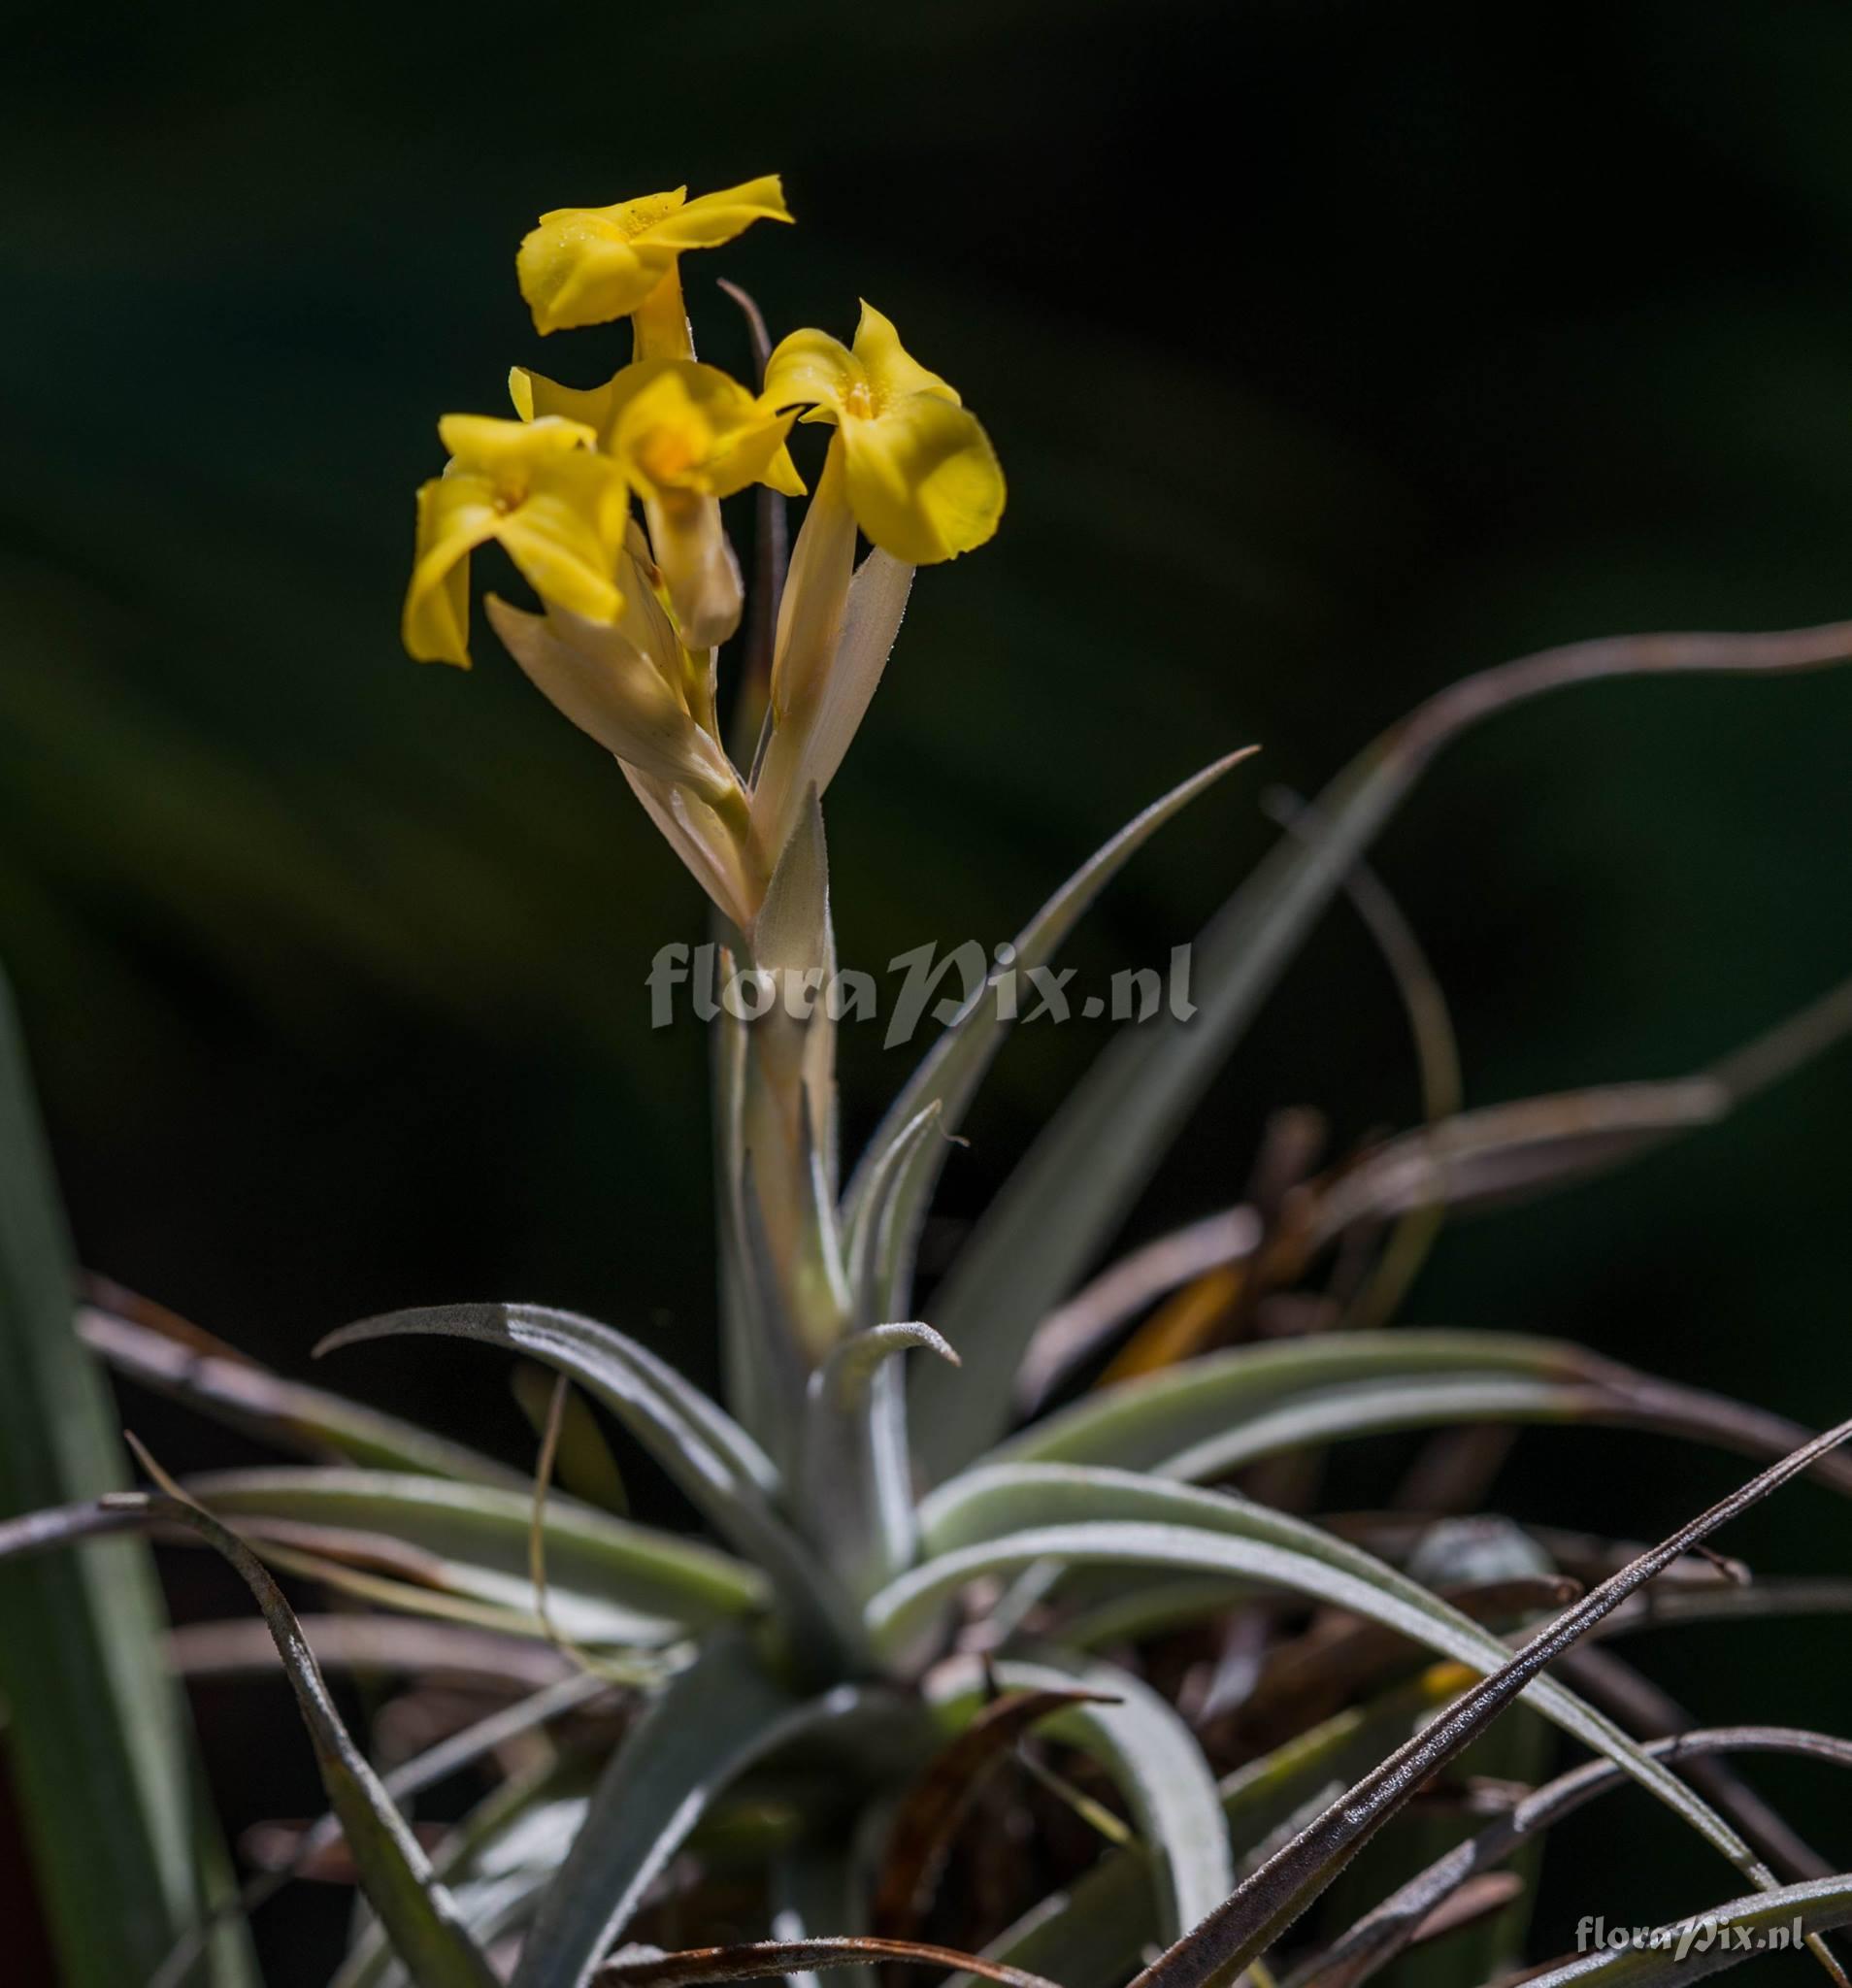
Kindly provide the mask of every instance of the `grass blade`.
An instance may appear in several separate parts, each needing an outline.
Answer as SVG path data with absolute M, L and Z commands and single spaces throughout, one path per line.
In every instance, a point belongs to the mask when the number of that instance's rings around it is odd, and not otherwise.
M 969 1241 L 932 1306 L 933 1319 L 967 1362 L 961 1383 L 932 1373 L 919 1376 L 915 1419 L 922 1460 L 942 1478 L 996 1440 L 1005 1425 L 1010 1381 L 1035 1324 L 1071 1290 L 1092 1257 L 1122 1222 L 1183 1120 L 1355 864 L 1443 746 L 1481 719 L 1556 688 L 1607 678 L 1698 672 L 1779 672 L 1826 666 L 1852 657 L 1852 623 L 1768 635 L 1667 635 L 1612 639 L 1545 651 L 1473 676 L 1436 696 L 1365 751 L 1314 804 L 1315 830 L 1280 842 L 1205 930 L 1194 950 L 1193 994 L 1199 1011 L 1187 1025 L 1158 1022 L 1121 1032 L 1071 1093 Z
M 185 1706 L 161 1663 L 164 1615 L 146 1546 L 126 1538 L 77 1555 L 0 1569 L 0 1692 L 14 1712 L 5 1744 L 25 1818 L 34 1870 L 69 1988 L 113 1988 L 147 1977 L 203 1903 L 189 1849 L 197 1831 Z M 0 1518 L 114 1490 L 123 1482 L 113 1410 L 93 1364 L 72 1330 L 75 1272 L 6 986 L 0 985 Z M 219 1953 L 223 1981 L 251 1978 L 235 1945 Z
M 194 1532 L 223 1556 L 246 1582 L 269 1625 L 315 1752 L 325 1792 L 341 1826 L 367 1895 L 419 1988 L 495 1988 L 496 1975 L 459 1922 L 447 1893 L 434 1881 L 426 1856 L 345 1727 L 294 1613 L 265 1569 L 241 1540 L 199 1508 L 174 1496 L 114 1493 L 105 1503 L 106 1511 L 145 1528 L 154 1523 Z

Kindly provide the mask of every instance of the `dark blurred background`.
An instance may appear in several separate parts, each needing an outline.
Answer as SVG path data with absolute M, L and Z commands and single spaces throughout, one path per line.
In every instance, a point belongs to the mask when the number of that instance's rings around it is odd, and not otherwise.
M 920 581 L 888 682 L 830 801 L 840 942 L 867 968 L 928 940 L 1000 939 L 1122 817 L 1216 750 L 1259 740 L 1268 778 L 1308 790 L 1408 705 L 1473 666 L 1578 636 L 1670 626 L 1788 626 L 1852 613 L 1852 12 L 1833 0 L 1711 5 L 1089 4 L 483 6 L 449 7 L 8 9 L 0 368 L 9 470 L 0 490 L 0 952 L 17 982 L 83 1259 L 296 1373 L 323 1328 L 413 1300 L 535 1296 L 605 1314 L 711 1375 L 713 1306 L 701 1031 L 649 1031 L 643 976 L 666 939 L 701 937 L 702 905 L 598 750 L 550 713 L 481 630 L 474 675 L 413 666 L 395 639 L 415 483 L 437 467 L 440 412 L 501 409 L 511 361 L 589 384 L 623 356 L 621 332 L 535 339 L 513 283 L 513 248 L 541 209 L 781 170 L 798 221 L 685 265 L 706 355 L 746 364 L 719 273 L 750 286 L 774 324 L 848 330 L 866 293 L 986 419 L 1011 479 L 997 544 Z M 1379 853 L 1455 1004 L 1472 1101 L 1694 1068 L 1852 971 L 1852 676 L 1594 688 L 1501 719 L 1444 759 Z M 1450 1235 L 1407 1315 L 1555 1332 L 1818 1422 L 1852 1401 L 1844 1272 L 1852 1056 L 1841 1053 L 1712 1133 L 1604 1183 Z M 1141 1234 L 1233 1199 L 1269 1110 L 1314 1103 L 1344 1141 L 1417 1112 L 1405 1026 L 1369 942 L 1338 911 L 1237 1059 L 1138 1220 Z M 1504 1501 L 1517 1514 L 1652 1537 L 1735 1478 L 1736 1465 L 1616 1435 L 1525 1437 Z M 1098 969 L 1148 961 L 1190 934 L 1267 842 L 1245 774 L 1169 831 L 1106 901 L 1078 956 Z M 1663 1635 L 1641 1650 L 1701 1713 L 1847 1727 L 1844 1645 L 1831 1626 Z M 1703 1904 L 1716 1872 L 1621 1797 L 1553 1854 L 1550 1911 Z M 1026 1033 L 1005 1056 L 944 1191 L 950 1223 L 977 1209 L 1103 1037 L 1082 1026 Z M 281 1688 L 249 1684 L 202 1701 L 233 1822 L 314 1802 L 312 1773 Z M 516 1456 L 530 1439 L 486 1355 L 356 1352 L 339 1378 Z M 1852 1547 L 1845 1512 L 1803 1486 L 1735 1540 L 1764 1566 L 1834 1570 Z M 276 1981 L 320 1978 L 329 1932 L 313 1900 L 271 1909 Z M 862 1032 L 846 1045 L 848 1128 L 859 1135 L 907 1066 Z M 176 1466 L 247 1453 L 140 1398 L 131 1414 Z M 1818 1781 L 1769 1775 L 1836 1856 L 1852 1843 Z

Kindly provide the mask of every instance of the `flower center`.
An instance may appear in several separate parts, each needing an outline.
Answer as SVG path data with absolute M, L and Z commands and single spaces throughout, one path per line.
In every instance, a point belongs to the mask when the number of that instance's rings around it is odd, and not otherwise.
M 702 458 L 701 439 L 688 424 L 660 423 L 647 428 L 634 444 L 634 455 L 638 466 L 650 480 L 658 484 L 671 484 L 683 478 Z

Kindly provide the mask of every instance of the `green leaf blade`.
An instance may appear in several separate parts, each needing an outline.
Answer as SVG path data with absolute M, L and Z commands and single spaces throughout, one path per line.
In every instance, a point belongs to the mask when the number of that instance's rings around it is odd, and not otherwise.
M 148 1550 L 140 1541 L 119 1538 L 69 1554 L 0 1566 L 0 1691 L 13 1714 L 4 1740 L 25 1817 L 33 1860 L 61 1965 L 71 1988 L 113 1988 L 148 1977 L 203 1903 L 190 1850 L 203 1825 L 194 1812 L 194 1772 L 184 1707 L 159 1658 L 165 1619 Z M 108 1395 L 72 1327 L 75 1274 L 6 986 L 0 980 L 0 1518 L 117 1489 L 124 1480 Z M 226 1983 L 252 1978 L 239 1941 L 215 1949 Z

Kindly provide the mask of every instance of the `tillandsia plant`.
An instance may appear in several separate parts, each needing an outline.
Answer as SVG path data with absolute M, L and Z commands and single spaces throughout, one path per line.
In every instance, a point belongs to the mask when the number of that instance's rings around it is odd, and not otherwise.
M 17 1064 L 6 1066 L 0 1247 L 10 1387 L 0 1394 L 0 1574 L 10 1742 L 67 1977 L 79 1985 L 250 1979 L 241 1918 L 293 1875 L 357 1884 L 364 1897 L 337 1988 L 564 1988 L 923 1966 L 964 1981 L 1186 1988 L 1232 1980 L 1348 1988 L 1386 1969 L 1437 1988 L 1494 1977 L 1521 1958 L 1541 1834 L 1597 1794 L 1636 1783 L 1730 1864 L 1717 1911 L 1665 1941 L 1566 1961 L 1544 1977 L 1689 1975 L 1787 1941 L 1844 1980 L 1822 1936 L 1852 1916 L 1852 1891 L 1726 1761 L 1764 1750 L 1852 1766 L 1852 1741 L 1778 1726 L 1701 1729 L 1610 1645 L 1631 1627 L 1847 1608 L 1852 1577 L 1757 1582 L 1704 1541 L 1794 1474 L 1852 1490 L 1839 1441 L 1555 1340 L 1396 1322 L 1445 1214 L 1550 1190 L 1716 1120 L 1846 1031 L 1852 986 L 1693 1077 L 1467 1110 L 1440 991 L 1364 852 L 1439 749 L 1477 720 L 1556 686 L 1634 673 L 1801 670 L 1852 656 L 1852 628 L 1592 642 L 1495 668 L 1433 698 L 1305 805 L 1195 945 L 1192 1013 L 1127 1028 L 1079 1082 L 942 1278 L 915 1296 L 916 1246 L 956 1132 L 1016 1012 L 1001 977 L 1045 967 L 1098 893 L 1148 839 L 1247 756 L 1231 751 L 1152 804 L 1056 889 L 906 1079 L 852 1169 L 839 1160 L 836 970 L 822 803 L 885 669 L 915 570 L 982 547 L 999 528 L 1005 480 L 980 424 L 867 304 L 849 346 L 813 329 L 757 341 L 751 381 L 695 358 L 680 258 L 789 215 L 775 178 L 691 200 L 682 191 L 543 215 L 516 266 L 540 334 L 630 322 L 631 356 L 604 384 L 570 387 L 516 368 L 510 415 L 447 415 L 445 472 L 422 488 L 404 639 L 416 658 L 469 664 L 469 555 L 496 540 L 539 597 L 537 610 L 488 601 L 495 633 L 546 698 L 608 752 L 711 903 L 726 977 L 753 994 L 714 1010 L 713 1083 L 722 1405 L 615 1327 L 536 1303 L 456 1304 L 350 1324 L 321 1350 L 415 1334 L 513 1351 L 539 1460 L 518 1471 L 401 1419 L 273 1374 L 131 1293 L 73 1276 Z M 1178 1125 L 1320 914 L 1343 895 L 1370 925 L 1406 1000 L 1426 1122 L 1328 1160 L 1306 1112 L 1274 1121 L 1248 1194 L 1097 1269 Z M 283 1666 L 313 1740 L 331 1814 L 247 1840 L 256 1871 L 234 1895 L 192 1797 L 183 1721 L 156 1651 L 143 1545 L 112 1533 L 205 1543 L 248 1583 L 264 1620 L 186 1625 L 169 1643 L 181 1673 Z M 1760 1457 L 1763 1473 L 1651 1550 L 1490 1516 L 1493 1479 L 1515 1426 L 1569 1421 L 1659 1432 Z M 176 1480 L 138 1447 L 150 1490 L 121 1490 L 89 1357 L 313 1460 Z M 1382 1509 L 1315 1517 L 1326 1452 L 1383 1431 L 1425 1431 L 1411 1474 Z M 614 1432 L 678 1485 L 708 1537 L 663 1531 L 625 1516 Z M 829 430 L 788 563 L 780 550 L 799 423 Z M 332 1668 L 380 1680 L 369 1758 L 323 1680 Z M 750 604 L 721 505 L 756 488 L 756 580 Z M 338 1605 L 299 1619 L 278 1577 Z M 1555 1735 L 1589 1757 L 1556 1773 Z

